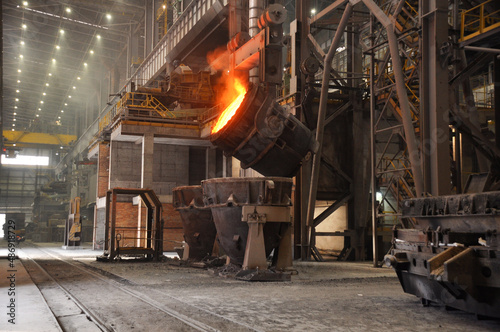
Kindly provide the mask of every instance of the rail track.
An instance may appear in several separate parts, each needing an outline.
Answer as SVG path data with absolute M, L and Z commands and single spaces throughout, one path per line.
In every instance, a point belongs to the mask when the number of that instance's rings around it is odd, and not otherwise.
M 37 285 L 61 327 L 62 331 L 73 331 L 77 325 L 79 330 L 92 331 L 128 331 L 133 330 L 164 331 L 258 331 L 253 327 L 204 309 L 196 307 L 168 294 L 162 290 L 148 288 L 104 271 L 90 267 L 83 263 L 62 258 L 54 252 L 38 247 L 22 248 L 23 256 L 23 263 L 33 280 Z M 65 299 L 64 304 L 61 309 L 61 302 Z

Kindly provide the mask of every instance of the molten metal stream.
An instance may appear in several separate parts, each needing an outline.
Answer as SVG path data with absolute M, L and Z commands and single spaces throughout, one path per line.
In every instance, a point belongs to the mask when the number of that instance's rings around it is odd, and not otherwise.
M 240 106 L 244 99 L 247 91 L 243 84 L 239 80 L 235 80 L 235 84 L 234 87 L 236 91 L 237 96 L 231 103 L 222 113 L 219 117 L 216 124 L 212 129 L 211 134 L 215 134 L 216 133 L 225 126 L 234 115 Z

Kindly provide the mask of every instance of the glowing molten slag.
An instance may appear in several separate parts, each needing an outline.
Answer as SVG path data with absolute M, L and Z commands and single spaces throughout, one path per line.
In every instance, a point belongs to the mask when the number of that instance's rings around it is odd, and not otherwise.
M 226 108 L 219 117 L 216 124 L 212 129 L 211 134 L 215 134 L 227 124 L 229 120 L 233 117 L 237 110 L 239 108 L 245 97 L 246 89 L 243 85 L 239 80 L 235 80 L 235 84 L 234 87 L 236 91 L 236 98 Z

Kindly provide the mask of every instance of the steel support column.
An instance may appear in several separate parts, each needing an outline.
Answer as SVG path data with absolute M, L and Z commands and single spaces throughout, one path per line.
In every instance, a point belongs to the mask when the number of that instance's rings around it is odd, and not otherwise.
M 450 179 L 449 115 L 448 82 L 448 61 L 440 55 L 442 47 L 448 42 L 448 0 L 432 0 L 428 1 L 420 1 L 422 36 L 420 45 L 422 57 L 420 85 L 420 113 L 422 140 L 422 152 L 424 183 L 424 191 L 436 196 L 449 194 L 451 190 Z
M 141 188 L 147 189 L 152 189 L 153 181 L 153 164 L 154 142 L 154 134 L 144 134 L 142 141 L 142 156 L 141 179 Z

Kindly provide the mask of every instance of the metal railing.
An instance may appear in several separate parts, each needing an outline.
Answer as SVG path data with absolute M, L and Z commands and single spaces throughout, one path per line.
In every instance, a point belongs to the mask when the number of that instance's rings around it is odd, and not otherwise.
M 492 3 L 499 0 L 489 0 L 481 4 L 468 10 L 462 12 L 461 19 L 461 35 L 460 40 L 461 42 L 466 41 L 477 36 L 481 34 L 492 30 L 500 26 L 500 9 L 490 13 L 485 12 L 485 5 Z

